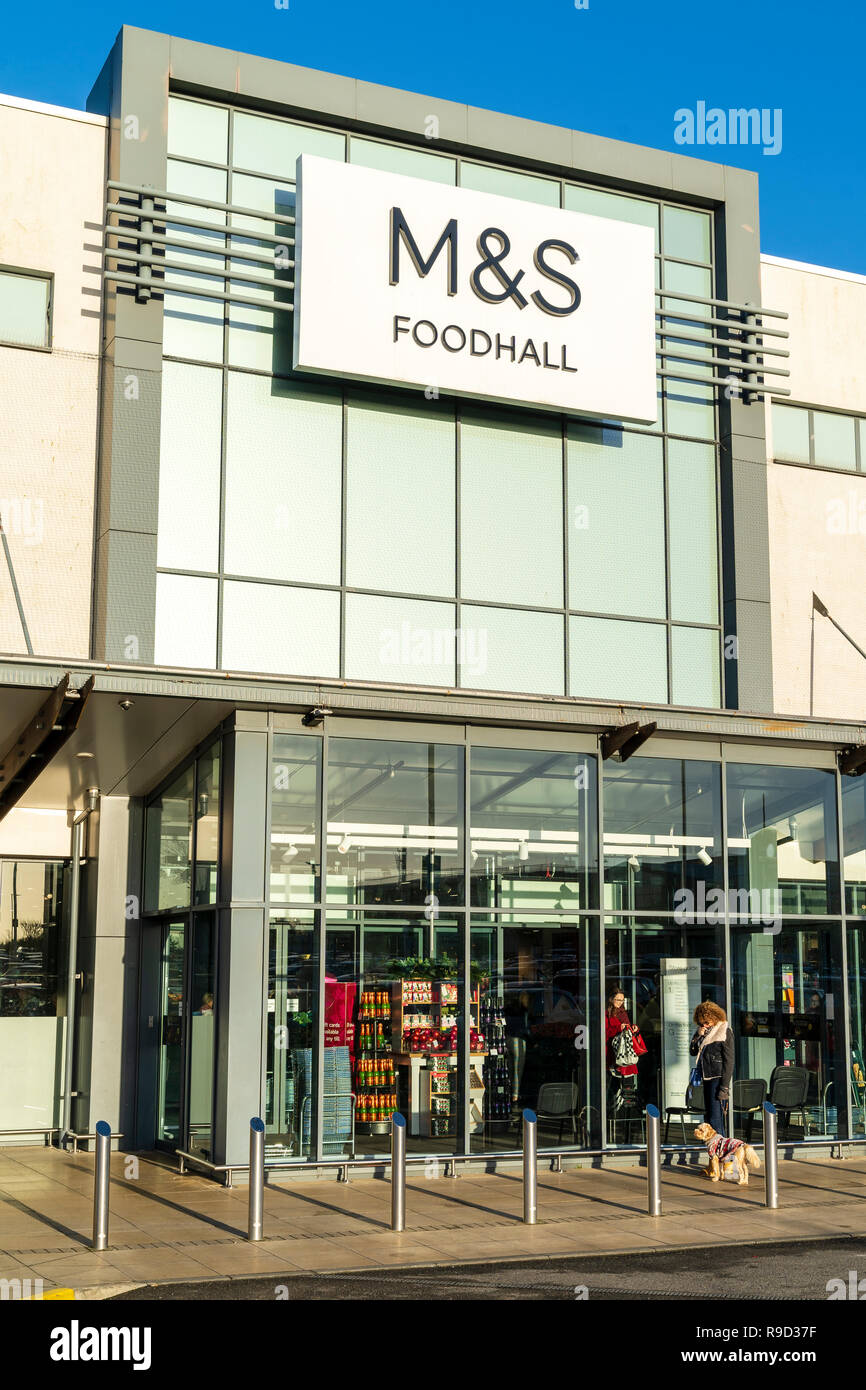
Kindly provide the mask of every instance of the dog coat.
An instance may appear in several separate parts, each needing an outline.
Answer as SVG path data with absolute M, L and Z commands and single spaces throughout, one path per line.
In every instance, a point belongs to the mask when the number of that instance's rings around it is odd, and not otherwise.
M 720 1134 L 715 1134 L 707 1143 L 707 1148 L 710 1156 L 723 1160 L 731 1156 L 743 1145 L 743 1141 L 735 1138 L 727 1138 Z

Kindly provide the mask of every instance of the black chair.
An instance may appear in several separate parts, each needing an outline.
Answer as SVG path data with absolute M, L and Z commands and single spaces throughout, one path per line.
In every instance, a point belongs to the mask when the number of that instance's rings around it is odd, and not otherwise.
M 692 1102 L 690 1106 L 670 1106 L 666 1108 L 666 1116 L 664 1144 L 668 1145 L 671 1116 L 678 1117 L 681 1127 L 683 1145 L 687 1143 L 685 1127 L 685 1117 L 693 1115 L 698 1115 L 703 1119 L 705 1107 L 703 1083 L 691 1088 Z
M 770 1078 L 768 1099 L 782 1116 L 784 1123 L 784 1133 L 779 1137 L 786 1138 L 789 1130 L 792 1113 L 799 1111 L 802 1119 L 809 1087 L 811 1074 L 806 1068 L 780 1065 L 774 1068 Z
M 558 1141 L 562 1139 L 562 1132 L 565 1122 L 570 1122 L 572 1133 L 572 1141 L 576 1142 L 577 1128 L 577 1108 L 579 1093 L 577 1085 L 572 1082 L 552 1082 L 543 1084 L 539 1087 L 536 1109 L 538 1121 L 549 1120 L 559 1123 Z
M 761 1110 L 767 1094 L 767 1085 L 763 1078 L 754 1079 L 734 1079 L 732 1087 L 731 1100 L 732 1122 L 731 1131 L 734 1132 L 737 1114 L 746 1115 L 745 1132 L 746 1143 L 751 1144 L 755 1115 Z

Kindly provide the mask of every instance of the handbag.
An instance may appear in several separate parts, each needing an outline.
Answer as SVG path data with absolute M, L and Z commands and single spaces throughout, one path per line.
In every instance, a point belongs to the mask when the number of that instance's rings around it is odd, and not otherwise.
M 639 1030 L 635 1030 L 632 1035 L 632 1039 L 634 1050 L 637 1056 L 640 1057 L 648 1053 L 648 1048 Z
M 616 1063 L 618 1067 L 636 1066 L 638 1056 L 633 1040 L 633 1036 L 629 1028 L 625 1028 L 613 1038 L 611 1046 Z
M 687 1108 L 692 1109 L 693 1092 L 697 1087 L 702 1085 L 702 1078 L 700 1072 L 699 1066 L 696 1062 L 691 1071 L 685 1097 L 685 1103 Z

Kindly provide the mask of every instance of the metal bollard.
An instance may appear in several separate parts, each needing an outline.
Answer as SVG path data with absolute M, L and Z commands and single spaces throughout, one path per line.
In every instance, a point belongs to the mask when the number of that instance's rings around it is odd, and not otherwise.
M 536 1224 L 537 1220 L 537 1117 L 535 1112 L 526 1108 L 523 1112 L 523 1166 L 524 1188 L 524 1215 L 523 1219 L 525 1224 Z
M 110 1144 L 112 1139 L 110 1125 L 104 1121 L 98 1121 L 95 1127 L 96 1142 L 94 1181 L 93 1228 L 92 1248 L 97 1251 L 105 1251 L 108 1245 L 109 1227 Z
M 654 1104 L 647 1104 L 646 1111 L 647 1177 L 648 1189 L 648 1214 L 654 1218 L 662 1215 L 661 1180 L 660 1121 L 660 1112 Z
M 777 1109 L 771 1102 L 765 1101 L 763 1105 L 765 1183 L 765 1207 L 777 1210 L 779 1205 L 778 1182 L 777 1123 Z
M 265 1126 L 261 1118 L 255 1117 L 250 1120 L 249 1206 L 248 1237 L 249 1241 L 260 1241 L 263 1237 L 264 1164 L 264 1144 Z
M 404 1116 L 396 1111 L 392 1115 L 391 1169 L 391 1230 L 401 1232 L 405 1230 L 406 1181 L 406 1121 Z

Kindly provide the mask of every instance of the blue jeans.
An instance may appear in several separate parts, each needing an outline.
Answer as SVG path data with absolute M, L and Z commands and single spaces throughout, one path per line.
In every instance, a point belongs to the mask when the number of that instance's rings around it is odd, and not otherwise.
M 716 1132 L 727 1137 L 722 1105 L 718 1097 L 718 1092 L 721 1085 L 721 1078 L 714 1078 L 703 1083 L 705 1105 L 704 1110 L 704 1118 Z

